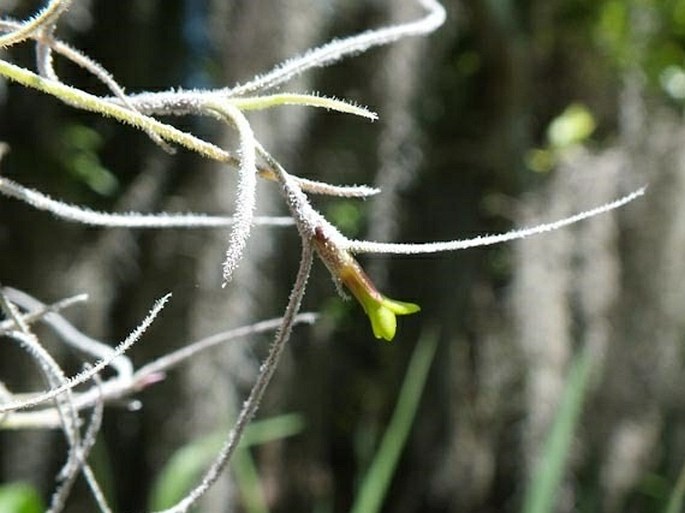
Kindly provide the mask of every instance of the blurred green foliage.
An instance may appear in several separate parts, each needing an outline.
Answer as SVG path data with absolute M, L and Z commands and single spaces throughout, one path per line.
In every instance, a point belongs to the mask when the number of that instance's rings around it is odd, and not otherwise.
M 684 509 L 685 487 L 685 465 L 683 465 L 675 485 L 671 493 L 663 513 L 681 513 Z
M 60 138 L 60 160 L 71 176 L 78 181 L 86 185 L 89 189 L 102 196 L 111 196 L 119 189 L 119 183 L 115 175 L 101 163 L 99 156 L 103 143 L 102 137 L 96 130 L 81 124 L 72 123 L 65 126 L 62 131 Z
M 523 513 L 550 513 L 554 511 L 557 503 L 557 496 L 568 458 L 572 448 L 575 430 L 581 415 L 583 404 L 586 398 L 593 360 L 592 348 L 586 345 L 572 362 L 568 375 L 566 388 L 560 402 L 556 415 L 527 489 L 522 510 Z
M 330 202 L 326 207 L 325 212 L 326 218 L 338 227 L 344 233 L 350 237 L 355 237 L 359 235 L 361 231 L 364 219 L 364 214 L 363 205 L 359 201 L 351 200 L 338 200 Z
M 225 437 L 225 433 L 218 433 L 190 443 L 176 451 L 155 481 L 149 500 L 149 508 L 153 511 L 169 508 L 186 495 L 197 483 L 204 470 L 209 466 L 221 448 Z M 300 415 L 288 414 L 272 418 L 253 422 L 246 430 L 232 461 L 233 468 L 238 482 L 246 509 L 250 513 L 265 513 L 267 510 L 259 483 L 255 465 L 248 450 L 250 446 L 258 445 L 298 434 L 304 429 L 304 423 Z
M 526 163 L 531 170 L 538 172 L 546 172 L 551 170 L 557 162 L 559 157 L 564 151 L 586 142 L 596 129 L 596 122 L 594 116 L 585 105 L 578 103 L 572 103 L 558 116 L 552 120 L 546 131 L 546 146 L 541 148 L 535 148 L 529 151 L 526 156 Z
M 34 487 L 28 484 L 19 482 L 0 485 L 0 513 L 43 513 L 45 509 L 43 505 L 42 501 Z
M 368 469 L 361 479 L 358 494 L 351 511 L 369 513 L 380 511 L 416 417 L 422 395 L 437 348 L 437 336 L 425 335 L 418 342 L 408 366 L 394 412 Z M 248 448 L 298 434 L 304 429 L 302 417 L 296 414 L 290 414 L 251 423 L 247 429 L 244 437 L 231 463 L 242 498 L 245 509 L 248 513 L 268 513 L 269 509 L 263 496 L 257 468 Z M 198 479 L 214 458 L 221 447 L 225 435 L 217 434 L 191 443 L 178 450 L 160 473 L 153 487 L 149 502 L 150 509 L 154 511 L 170 507 L 183 497 L 196 484 Z
M 352 513 L 376 513 L 381 511 L 387 493 L 398 466 L 399 460 L 410 434 L 411 428 L 414 424 L 429 372 L 436 352 L 438 337 L 434 334 L 425 334 L 418 341 L 411 358 L 400 390 L 395 409 L 372 462 L 368 470 L 361 481 L 357 497 L 351 510 Z
M 684 69 L 685 63 L 685 0 L 606 0 L 598 3 L 599 10 L 594 27 L 594 39 L 598 44 L 618 65 L 620 69 L 634 68 L 643 72 L 649 84 L 672 99 L 680 101 L 685 101 Z

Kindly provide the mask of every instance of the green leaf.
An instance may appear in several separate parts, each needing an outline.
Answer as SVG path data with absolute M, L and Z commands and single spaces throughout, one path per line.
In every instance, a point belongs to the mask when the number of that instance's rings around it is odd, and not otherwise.
M 234 470 L 237 484 L 240 490 L 244 508 L 247 513 L 269 513 L 268 506 L 262 490 L 258 470 L 253 458 L 248 449 L 240 448 L 235 453 L 232 462 L 232 466 Z
M 96 131 L 86 126 L 78 124 L 72 124 L 64 127 L 61 134 L 61 158 L 65 167 L 74 178 L 83 183 L 95 192 L 103 196 L 111 196 L 118 190 L 119 183 L 115 175 L 101 164 L 98 153 L 103 144 L 102 136 Z
M 352 513 L 376 513 L 381 510 L 386 494 L 396 470 L 400 456 L 406 444 L 412 426 L 414 422 L 420 401 L 437 347 L 437 335 L 425 335 L 419 340 L 411 358 L 400 392 L 395 410 L 381 441 L 380 446 L 363 480 L 358 494 L 351 510 Z
M 234 98 L 229 98 L 228 102 L 241 110 L 260 110 L 285 105 L 298 105 L 322 108 L 326 109 L 355 115 L 369 119 L 374 121 L 378 119 L 377 114 L 364 107 L 353 104 L 347 101 L 334 98 L 330 98 L 314 94 L 279 93 L 270 95 L 250 97 Z
M 42 513 L 45 509 L 39 496 L 34 487 L 28 484 L 19 482 L 0 485 L 0 513 Z
M 542 452 L 541 457 L 535 468 L 524 499 L 523 513 L 551 513 L 554 509 L 556 496 L 563 475 L 573 439 L 573 434 L 578 423 L 586 392 L 593 360 L 591 349 L 587 345 L 575 358 L 571 365 L 568 376 L 568 381 L 552 426 Z
M 212 461 L 220 449 L 225 437 L 224 433 L 218 433 L 190 443 L 176 451 L 167 464 L 160 473 L 153 486 L 149 501 L 149 508 L 154 511 L 166 509 L 174 505 L 196 485 L 202 473 Z M 239 447 L 244 448 L 295 435 L 303 430 L 304 424 L 300 415 L 296 414 L 289 414 L 253 422 L 246 430 Z M 240 456 L 241 475 L 250 477 L 250 462 L 245 460 L 249 453 Z M 249 485 L 250 489 L 254 488 L 253 481 L 240 480 Z M 245 503 L 259 504 L 258 500 L 250 498 Z
M 683 511 L 683 507 L 685 494 L 685 465 L 683 465 L 681 469 L 676 483 L 672 491 L 665 509 L 663 513 L 680 513 Z

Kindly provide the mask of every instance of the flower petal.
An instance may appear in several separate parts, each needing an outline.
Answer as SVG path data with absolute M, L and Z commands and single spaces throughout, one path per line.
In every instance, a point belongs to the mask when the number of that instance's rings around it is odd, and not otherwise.
M 397 325 L 396 317 L 394 312 L 382 304 L 380 304 L 371 309 L 366 312 L 371 322 L 373 332 L 375 337 L 379 339 L 383 339 L 390 342 L 394 337 L 396 333 Z
M 415 313 L 420 311 L 421 309 L 419 305 L 412 303 L 393 300 L 384 296 L 382 304 L 393 312 L 398 315 L 407 315 Z

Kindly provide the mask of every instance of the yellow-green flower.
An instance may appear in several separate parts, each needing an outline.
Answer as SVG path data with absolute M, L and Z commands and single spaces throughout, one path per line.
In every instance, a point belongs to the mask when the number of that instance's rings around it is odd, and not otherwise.
M 337 247 L 318 229 L 313 239 L 319 255 L 326 264 L 333 276 L 348 289 L 361 305 L 369 318 L 375 338 L 391 341 L 394 337 L 397 329 L 396 315 L 408 315 L 420 311 L 420 307 L 412 303 L 397 301 L 386 297 L 378 291 L 373 283 L 355 259 L 348 251 Z
M 383 339 L 390 341 L 394 338 L 397 327 L 396 315 L 407 315 L 420 311 L 419 305 L 411 303 L 398 301 L 390 299 L 382 295 L 380 301 L 370 295 L 364 296 L 355 296 L 361 304 L 370 320 L 374 336 L 378 339 Z

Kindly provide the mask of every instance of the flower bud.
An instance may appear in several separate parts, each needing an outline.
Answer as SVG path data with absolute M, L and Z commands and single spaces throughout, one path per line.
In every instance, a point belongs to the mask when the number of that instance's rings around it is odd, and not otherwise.
M 335 279 L 345 286 L 361 305 L 370 320 L 372 329 L 375 337 L 389 341 L 394 338 L 397 327 L 396 315 L 407 315 L 420 311 L 420 307 L 415 304 L 393 300 L 381 294 L 353 256 L 346 250 L 340 248 L 336 245 L 326 236 L 321 228 L 316 228 L 313 240 L 317 252 Z

